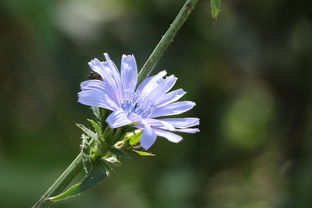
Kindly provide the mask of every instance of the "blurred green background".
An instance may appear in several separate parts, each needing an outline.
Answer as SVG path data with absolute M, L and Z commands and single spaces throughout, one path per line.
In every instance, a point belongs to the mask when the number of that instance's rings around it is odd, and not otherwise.
M 113 176 L 91 191 L 76 198 L 55 204 L 54 208 L 110 208 L 258 208 L 312 208 L 312 92 L 312 2 L 308 0 L 249 0 L 223 1 L 222 10 L 218 21 L 212 21 L 210 14 L 210 1 L 202 0 L 161 60 L 155 72 L 165 69 L 180 78 L 175 89 L 182 87 L 188 92 L 184 99 L 196 101 L 197 106 L 187 115 L 201 117 L 200 133 L 193 135 L 184 135 L 184 140 L 177 145 L 159 138 L 150 151 L 158 155 L 153 158 L 134 158 L 123 163 Z M 81 132 L 73 123 L 87 123 L 86 118 L 92 118 L 91 109 L 76 102 L 80 82 L 86 79 L 90 71 L 87 62 L 96 57 L 103 59 L 102 53 L 108 52 L 118 66 L 122 54 L 135 54 L 139 67 L 142 65 L 183 4 L 183 0 L 88 0 L 0 0 L 0 107 L 0 208 L 30 207 L 74 158 L 79 151 L 80 137 Z

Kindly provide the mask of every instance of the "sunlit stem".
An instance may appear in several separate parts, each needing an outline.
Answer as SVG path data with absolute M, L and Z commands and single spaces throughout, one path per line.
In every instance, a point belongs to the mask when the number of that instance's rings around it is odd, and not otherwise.
M 143 80 L 145 78 L 149 76 L 164 53 L 173 40 L 177 33 L 185 22 L 194 8 L 198 0 L 187 0 L 178 14 L 175 19 L 166 32 L 162 37 L 160 41 L 147 60 L 140 71 L 139 76 L 139 82 Z
M 32 208 L 34 208 L 49 207 L 53 202 L 46 199 L 50 197 L 57 195 L 63 191 L 69 184 L 79 173 L 82 169 L 83 171 L 82 157 L 81 152 L 75 159 L 59 177 L 51 186 L 42 196 L 39 200 Z

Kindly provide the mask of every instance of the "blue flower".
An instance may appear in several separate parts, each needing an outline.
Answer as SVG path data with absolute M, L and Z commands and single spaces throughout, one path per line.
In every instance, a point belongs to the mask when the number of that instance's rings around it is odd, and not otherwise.
M 136 123 L 136 127 L 143 130 L 142 137 L 140 143 L 144 149 L 150 148 L 154 143 L 157 136 L 163 137 L 172 142 L 176 143 L 182 140 L 182 137 L 172 132 L 196 133 L 200 130 L 197 128 L 190 128 L 199 124 L 199 118 L 161 118 L 159 117 L 177 115 L 187 111 L 194 107 L 196 103 L 189 101 L 175 102 L 186 93 L 181 88 L 170 92 L 167 92 L 176 84 L 177 78 L 173 75 L 164 78 L 166 71 L 162 71 L 155 75 L 147 78 L 138 85 L 138 74 L 136 61 L 133 55 L 123 55 L 121 62 L 121 71 L 119 72 L 116 66 L 105 52 L 106 62 L 102 62 L 97 59 L 92 60 L 88 63 L 92 70 L 100 75 L 103 80 L 89 80 L 81 83 L 81 90 L 78 94 L 79 97 L 78 102 L 85 105 L 98 107 L 107 109 L 113 112 L 107 117 L 106 121 L 111 128 L 116 128 Z

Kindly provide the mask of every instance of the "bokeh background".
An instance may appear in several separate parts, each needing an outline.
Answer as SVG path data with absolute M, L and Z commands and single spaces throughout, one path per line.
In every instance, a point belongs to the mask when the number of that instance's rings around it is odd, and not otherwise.
M 176 88 L 183 87 L 188 93 L 184 99 L 196 101 L 197 106 L 187 115 L 201 117 L 200 133 L 193 135 L 184 135 L 184 140 L 178 144 L 173 144 L 159 138 L 151 150 L 157 156 L 153 158 L 135 158 L 123 162 L 123 166 L 116 170 L 113 176 L 91 191 L 76 198 L 55 204 L 54 208 L 110 208 L 294 208 L 312 208 L 312 93 L 312 3 L 308 0 L 246 0 L 222 1 L 222 13 L 217 21 L 211 20 L 209 0 L 202 0 L 161 60 L 155 72 L 165 69 L 179 78 Z M 90 71 L 87 62 L 92 58 L 101 56 L 106 51 L 119 66 L 121 54 L 135 54 L 139 67 L 143 64 L 183 4 L 183 0 L 88 0 L 0 0 L 0 7 L 0 173 L 0 208 L 30 207 L 51 184 L 79 152 L 80 136 L 81 132 L 73 123 L 87 123 L 86 118 L 92 118 L 91 109 L 76 102 L 80 82 L 86 79 Z

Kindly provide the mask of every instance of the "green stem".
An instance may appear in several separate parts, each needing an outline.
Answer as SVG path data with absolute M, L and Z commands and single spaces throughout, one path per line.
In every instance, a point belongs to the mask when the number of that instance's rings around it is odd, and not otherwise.
M 175 19 L 154 50 L 146 62 L 143 66 L 139 74 L 139 80 L 141 81 L 145 78 L 150 74 L 165 51 L 170 44 L 173 40 L 179 30 L 187 19 L 189 15 L 195 6 L 198 0 L 186 0 L 186 1 L 182 8 Z M 32 208 L 38 208 L 49 207 L 53 202 L 46 199 L 48 198 L 60 194 L 68 185 L 79 173 L 83 169 L 82 158 L 81 152 L 76 158 L 46 192 Z
M 173 40 L 177 33 L 180 29 L 189 16 L 191 12 L 194 8 L 198 0 L 187 0 L 178 14 L 175 19 L 161 39 L 160 41 L 147 60 L 140 71 L 139 76 L 139 82 L 150 75 L 157 63 Z
M 83 168 L 82 159 L 82 157 L 81 152 L 75 159 L 59 177 L 46 192 L 42 196 L 36 204 L 31 208 L 36 208 L 49 207 L 53 202 L 49 200 L 47 200 L 47 198 L 60 194 L 68 185 L 79 173 Z

